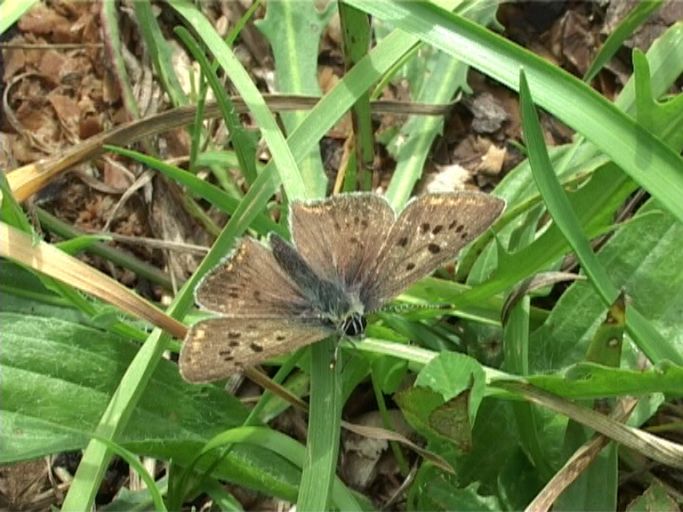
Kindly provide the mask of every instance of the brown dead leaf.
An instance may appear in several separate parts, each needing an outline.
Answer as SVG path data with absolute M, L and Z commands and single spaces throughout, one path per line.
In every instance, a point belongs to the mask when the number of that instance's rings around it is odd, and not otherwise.
M 328 92 L 339 82 L 340 78 L 336 74 L 334 70 L 331 66 L 320 66 L 318 71 L 318 80 L 321 91 L 325 94 Z
M 80 109 L 77 103 L 70 97 L 56 93 L 50 93 L 47 98 L 54 109 L 60 121 L 70 132 L 74 134 L 78 133 L 78 129 L 80 117 Z
M 476 171 L 491 175 L 497 175 L 502 171 L 507 152 L 505 147 L 498 147 L 492 143 L 486 152 L 481 158 L 481 163 L 477 166 Z
M 59 84 L 61 78 L 61 74 L 67 59 L 62 52 L 58 52 L 54 50 L 48 50 L 43 52 L 37 67 L 37 70 L 40 75 L 51 84 L 55 86 Z
M 593 52 L 597 47 L 598 43 L 593 32 L 594 28 L 591 22 L 584 14 L 574 10 L 569 10 L 564 15 L 559 22 L 555 24 L 550 32 L 553 52 L 563 60 L 571 63 L 579 74 L 583 75 L 588 68 L 592 60 Z
M 32 132 L 35 137 L 48 145 L 52 145 L 58 137 L 60 131 L 59 126 L 51 110 L 44 108 L 44 99 L 39 101 L 23 103 L 15 112 L 17 120 L 21 123 L 22 128 Z
M 83 140 L 102 132 L 103 130 L 102 119 L 101 115 L 91 115 L 86 115 L 80 120 L 78 134 L 79 138 Z
M 59 14 L 53 9 L 41 3 L 39 3 L 31 9 L 23 16 L 19 19 L 18 26 L 21 31 L 31 33 L 38 35 L 49 35 L 53 34 L 57 31 L 61 32 L 68 31 L 70 24 L 69 20 Z
M 4 63 L 3 81 L 7 82 L 26 67 L 26 52 L 22 49 L 9 49 L 4 51 L 3 49 L 2 56 Z

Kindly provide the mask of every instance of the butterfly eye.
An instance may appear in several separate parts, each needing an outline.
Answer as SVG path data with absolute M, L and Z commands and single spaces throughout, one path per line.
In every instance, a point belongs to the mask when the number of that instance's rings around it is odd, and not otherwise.
M 367 320 L 362 315 L 358 314 L 354 314 L 349 317 L 345 319 L 341 326 L 341 331 L 347 336 L 351 337 L 355 337 L 359 336 L 363 334 L 367 325 Z

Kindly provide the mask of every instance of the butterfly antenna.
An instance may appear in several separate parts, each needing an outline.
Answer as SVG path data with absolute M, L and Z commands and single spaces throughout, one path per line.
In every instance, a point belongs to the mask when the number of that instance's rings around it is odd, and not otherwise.
M 407 304 L 403 303 L 401 304 L 391 304 L 380 308 L 378 312 L 383 313 L 406 313 L 424 310 L 452 310 L 453 306 L 450 304 Z

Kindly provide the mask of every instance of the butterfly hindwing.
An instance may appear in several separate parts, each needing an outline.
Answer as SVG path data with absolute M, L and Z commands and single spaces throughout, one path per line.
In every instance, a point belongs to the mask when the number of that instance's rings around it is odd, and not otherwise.
M 285 354 L 301 347 L 322 339 L 334 332 L 319 320 L 291 318 L 281 319 L 265 318 L 235 318 L 219 317 L 200 321 L 189 329 L 184 342 L 179 361 L 181 375 L 189 382 L 198 383 L 210 382 L 220 379 L 270 358 Z
M 419 279 L 428 275 L 447 261 L 452 260 L 460 249 L 489 227 L 501 212 L 505 204 L 503 200 L 486 194 L 461 192 L 423 195 L 408 203 L 392 227 L 380 252 L 374 267 L 363 286 L 361 297 L 368 311 L 374 310 L 403 291 Z
M 382 243 L 395 219 L 394 211 L 383 197 L 369 193 L 343 194 L 319 201 L 292 203 L 290 211 L 290 225 L 293 240 L 299 253 L 320 278 L 340 285 L 347 290 L 354 286 L 360 286 L 363 280 L 363 275 L 372 266 L 378 255 Z

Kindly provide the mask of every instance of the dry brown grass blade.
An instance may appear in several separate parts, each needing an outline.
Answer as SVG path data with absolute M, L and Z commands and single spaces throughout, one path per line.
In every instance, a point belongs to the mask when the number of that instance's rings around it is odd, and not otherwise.
M 515 381 L 496 381 L 495 386 L 520 395 L 530 402 L 566 416 L 579 423 L 590 428 L 619 443 L 663 464 L 683 470 L 683 445 L 678 444 L 656 436 L 642 430 L 624 424 L 594 410 L 580 406 L 569 400 L 526 383 Z
M 183 339 L 187 330 L 184 324 L 167 315 L 153 305 L 110 277 L 51 245 L 42 241 L 34 242 L 31 236 L 4 223 L 0 223 L 0 255 L 33 269 L 107 302 L 136 317 L 144 319 L 179 339 Z
M 610 439 L 602 435 L 596 435 L 576 450 L 572 456 L 544 487 L 541 491 L 527 507 L 524 512 L 547 512 L 566 488 L 578 478 L 595 459 L 603 448 L 609 444 Z M 619 401 L 617 407 L 611 416 L 616 421 L 624 423 L 637 404 L 637 400 L 630 396 Z
M 418 454 L 423 458 L 443 470 L 455 475 L 455 470 L 444 458 L 437 454 L 421 447 L 411 441 L 406 437 L 393 431 L 382 428 L 355 424 L 344 421 L 341 422 L 343 428 L 354 433 L 368 438 L 391 441 L 397 442 L 404 445 Z
M 23 166 L 7 174 L 10 187 L 16 199 L 21 202 L 40 190 L 56 176 L 74 166 L 97 156 L 103 152 L 103 145 L 126 145 L 146 137 L 165 132 L 188 124 L 193 121 L 196 109 L 194 105 L 174 109 L 143 119 L 121 125 L 114 129 L 94 136 L 65 150 L 56 156 Z M 434 105 L 384 101 L 372 102 L 373 111 L 378 112 L 431 115 L 443 115 L 451 105 Z M 312 97 L 266 95 L 265 98 L 270 108 L 275 111 L 302 110 L 312 108 L 320 99 Z M 205 118 L 215 118 L 221 115 L 216 102 L 206 104 Z M 240 113 L 248 112 L 244 103 L 240 98 L 233 98 L 236 110 Z

